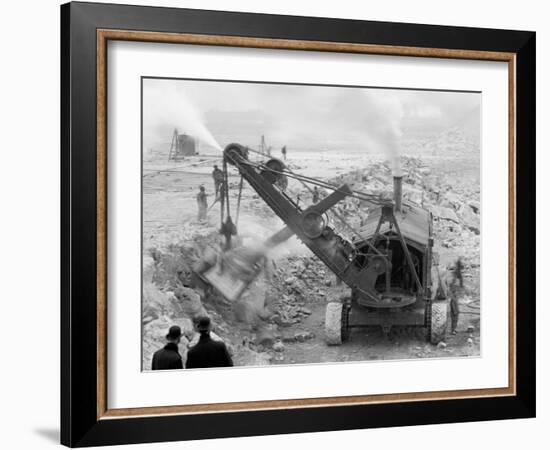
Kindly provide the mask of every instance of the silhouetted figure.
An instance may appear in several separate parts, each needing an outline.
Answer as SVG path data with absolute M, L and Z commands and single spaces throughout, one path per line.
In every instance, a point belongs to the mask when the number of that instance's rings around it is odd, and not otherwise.
M 198 212 L 198 219 L 199 221 L 203 221 L 207 219 L 207 194 L 206 194 L 204 186 L 200 186 L 199 191 L 196 198 L 197 198 Z
M 217 165 L 214 165 L 214 169 L 212 173 L 212 175 L 214 182 L 215 194 L 215 198 L 217 198 L 219 193 L 220 187 L 222 184 L 224 180 L 224 176 L 223 171 L 219 169 Z
M 178 350 L 178 345 L 181 339 L 182 333 L 179 326 L 172 326 L 166 336 L 167 344 L 161 349 L 154 353 L 152 361 L 152 370 L 164 370 L 183 369 L 182 359 Z
M 460 313 L 459 304 L 459 297 L 463 290 L 463 277 L 462 273 L 463 269 L 463 264 L 460 257 L 458 258 L 455 265 L 453 272 L 453 276 L 450 288 L 450 304 L 451 326 L 451 333 L 456 335 L 457 331 L 456 330 Z
M 454 270 L 454 275 L 455 277 L 459 282 L 460 287 L 463 287 L 463 279 L 462 272 L 464 267 L 461 258 L 459 257 L 456 262 Z
M 198 368 L 221 367 L 227 367 L 234 366 L 226 346 L 224 342 L 213 340 L 210 335 L 211 325 L 210 318 L 205 316 L 200 318 L 197 325 L 197 330 L 200 334 L 199 342 L 188 351 L 186 365 L 186 369 Z
M 319 191 L 316 185 L 313 190 L 312 197 L 312 202 L 315 204 L 319 202 Z
M 282 147 L 281 151 L 283 158 L 283 160 L 286 160 L 287 152 L 287 150 L 286 145 Z

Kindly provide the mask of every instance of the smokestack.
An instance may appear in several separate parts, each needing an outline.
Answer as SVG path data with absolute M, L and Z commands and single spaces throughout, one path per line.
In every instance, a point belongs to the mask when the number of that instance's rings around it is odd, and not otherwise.
M 395 211 L 397 212 L 401 212 L 402 208 L 402 179 L 403 177 L 401 175 L 397 176 L 398 175 L 394 175 L 393 179 L 394 183 L 394 193 Z

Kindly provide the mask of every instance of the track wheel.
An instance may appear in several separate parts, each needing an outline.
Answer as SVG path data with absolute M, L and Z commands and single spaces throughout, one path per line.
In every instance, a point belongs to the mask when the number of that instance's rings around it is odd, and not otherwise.
M 431 304 L 430 326 L 429 333 L 430 342 L 435 345 L 444 340 L 445 338 L 448 322 L 448 303 L 445 299 L 445 301 L 433 301 Z
M 327 304 L 325 319 L 325 338 L 328 345 L 341 345 L 344 337 L 342 332 L 343 326 L 343 319 L 344 307 L 343 303 L 331 302 Z

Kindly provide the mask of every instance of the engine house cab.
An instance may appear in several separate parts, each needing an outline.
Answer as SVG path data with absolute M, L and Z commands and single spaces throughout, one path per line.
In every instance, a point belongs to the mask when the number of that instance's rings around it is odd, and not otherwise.
M 424 298 L 430 291 L 425 288 L 431 285 L 431 277 L 430 273 L 433 241 L 432 236 L 432 219 L 429 211 L 411 204 L 404 204 L 398 210 L 390 205 L 379 207 L 372 211 L 359 231 L 361 238 L 354 242 L 359 254 L 354 263 L 364 268 L 364 275 L 358 282 L 353 294 L 359 305 L 376 308 L 399 307 L 406 306 Z

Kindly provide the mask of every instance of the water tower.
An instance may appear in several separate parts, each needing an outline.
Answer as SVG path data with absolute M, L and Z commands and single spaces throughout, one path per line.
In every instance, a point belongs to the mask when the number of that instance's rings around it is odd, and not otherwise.
M 171 160 L 181 160 L 185 158 L 185 156 L 192 156 L 197 154 L 198 145 L 196 141 L 193 136 L 185 134 L 179 134 L 177 129 L 174 129 L 168 159 Z

